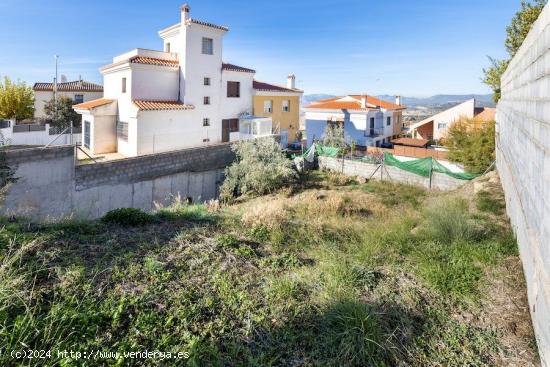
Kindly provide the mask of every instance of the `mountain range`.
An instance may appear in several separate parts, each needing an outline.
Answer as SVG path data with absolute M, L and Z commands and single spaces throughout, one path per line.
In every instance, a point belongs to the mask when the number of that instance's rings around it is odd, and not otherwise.
M 418 97 L 408 97 L 402 96 L 401 103 L 412 108 L 421 106 L 424 107 L 432 107 L 446 105 L 452 105 L 460 103 L 470 99 L 475 98 L 479 107 L 494 107 L 494 103 L 492 99 L 493 95 L 491 94 L 482 95 L 478 94 L 452 95 L 448 94 L 442 94 L 424 98 Z M 307 105 L 315 101 L 322 99 L 337 97 L 329 94 L 309 94 L 302 97 L 303 105 Z M 395 102 L 395 96 L 389 95 L 377 95 L 376 97 L 383 100 L 391 102 Z

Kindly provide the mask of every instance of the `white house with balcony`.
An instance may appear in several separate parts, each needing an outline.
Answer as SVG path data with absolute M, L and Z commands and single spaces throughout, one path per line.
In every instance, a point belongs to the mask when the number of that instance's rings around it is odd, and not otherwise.
M 402 111 L 407 107 L 401 104 L 400 97 L 396 97 L 395 103 L 384 101 L 368 95 L 348 95 L 342 97 L 338 97 L 316 101 L 305 107 L 305 124 L 308 148 L 316 140 L 323 140 L 328 125 L 339 125 L 344 127 L 345 140 L 349 143 L 353 142 L 360 147 L 375 146 L 380 146 L 384 143 L 388 143 L 401 134 L 403 125 Z
M 112 63 L 100 69 L 104 77 L 104 94 L 103 98 L 75 105 L 74 109 L 83 116 L 83 147 L 93 155 L 116 152 L 128 157 L 213 144 L 238 139 L 272 134 L 271 118 L 253 118 L 252 112 L 254 70 L 223 62 L 223 36 L 229 31 L 227 27 L 190 18 L 190 7 L 184 4 L 181 8 L 181 20 L 176 24 L 160 31 L 159 35 L 162 40 L 163 51 L 136 49 L 115 57 Z

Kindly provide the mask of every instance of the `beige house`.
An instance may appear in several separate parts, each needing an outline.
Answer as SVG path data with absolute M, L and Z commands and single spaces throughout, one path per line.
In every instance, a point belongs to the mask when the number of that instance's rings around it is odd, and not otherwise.
M 448 128 L 454 123 L 462 119 L 467 119 L 474 129 L 479 128 L 488 122 L 495 120 L 496 108 L 476 107 L 476 103 L 475 99 L 471 99 L 460 104 L 414 124 L 409 127 L 413 138 L 431 140 L 440 140 L 446 137 Z
M 103 97 L 103 86 L 101 85 L 86 81 L 80 80 L 69 82 L 62 82 L 57 84 L 57 96 L 71 98 L 76 104 L 98 99 Z M 52 99 L 54 98 L 54 83 L 38 82 L 34 84 L 33 89 L 35 96 L 35 109 L 34 116 L 37 120 L 46 117 L 44 110 L 45 105 Z

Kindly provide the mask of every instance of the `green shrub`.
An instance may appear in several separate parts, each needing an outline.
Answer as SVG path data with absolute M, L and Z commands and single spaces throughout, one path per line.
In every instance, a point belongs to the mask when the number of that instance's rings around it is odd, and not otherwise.
M 222 200 L 228 201 L 235 197 L 246 194 L 255 194 L 260 195 L 270 193 L 297 179 L 297 173 L 292 167 L 292 161 L 286 158 L 279 145 L 273 138 L 263 138 L 250 140 L 240 141 L 232 146 L 237 158 L 236 162 L 227 168 L 225 180 L 220 189 L 220 196 Z
M 423 231 L 428 237 L 441 242 L 450 243 L 457 240 L 464 241 L 478 240 L 483 238 L 485 234 L 485 230 L 482 226 L 481 222 L 474 220 L 469 213 L 468 203 L 462 199 L 444 199 L 434 203 L 427 208 L 424 213 L 425 220 L 424 221 Z
M 118 208 L 120 209 L 115 209 L 108 212 L 101 218 L 104 223 L 116 224 L 120 225 L 135 226 L 144 225 L 152 222 L 154 217 L 151 215 L 142 211 L 142 210 L 134 208 Z
M 490 192 L 486 191 L 481 191 L 476 194 L 476 206 L 478 210 L 485 212 L 490 212 L 499 215 L 503 214 L 503 212 L 506 206 L 501 198 L 495 198 Z
M 325 314 L 323 320 L 323 336 L 324 352 L 328 354 L 327 358 L 334 361 L 337 365 L 358 366 L 374 366 L 381 365 L 384 357 L 384 346 L 383 336 L 377 315 L 369 308 L 369 306 L 357 301 L 342 301 L 330 307 Z

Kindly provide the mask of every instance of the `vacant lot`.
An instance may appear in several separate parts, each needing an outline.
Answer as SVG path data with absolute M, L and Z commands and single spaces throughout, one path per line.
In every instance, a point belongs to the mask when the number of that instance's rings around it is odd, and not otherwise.
M 0 237 L 0 365 L 72 365 L 307 366 L 377 366 L 536 365 L 537 357 L 526 303 L 523 276 L 515 240 L 504 217 L 502 195 L 495 177 L 466 187 L 455 193 L 429 193 L 417 188 L 387 183 L 356 184 L 342 177 L 314 173 L 298 187 L 277 194 L 242 201 L 227 207 L 174 205 L 151 216 L 125 212 L 109 216 L 105 221 L 87 222 L 69 221 L 51 226 L 3 219 Z M 115 352 L 143 351 L 188 352 L 190 358 L 173 360 L 108 358 L 97 360 L 66 357 L 56 354 L 63 350 Z M 51 358 L 15 361 L 9 351 L 25 349 L 52 350 Z

